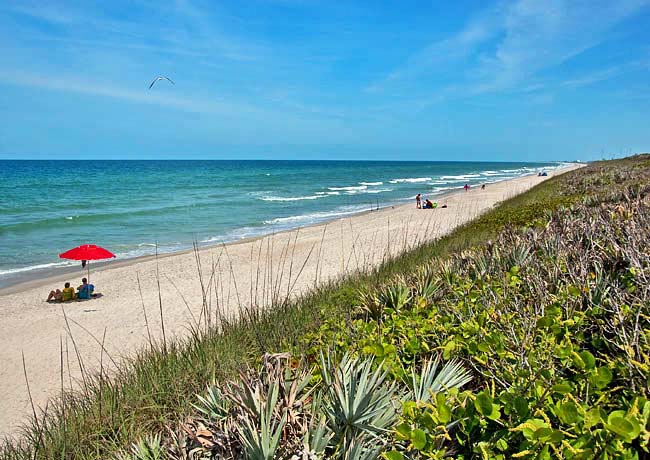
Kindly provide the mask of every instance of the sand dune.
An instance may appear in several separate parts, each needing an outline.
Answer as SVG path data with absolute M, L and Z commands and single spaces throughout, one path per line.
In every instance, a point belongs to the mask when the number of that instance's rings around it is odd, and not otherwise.
M 0 291 L 0 434 L 12 434 L 31 411 L 22 364 L 23 352 L 31 390 L 35 403 L 41 407 L 60 390 L 60 365 L 61 347 L 65 356 L 63 373 L 66 387 L 75 386 L 81 375 L 72 342 L 73 337 L 87 369 L 96 369 L 101 356 L 100 342 L 105 334 L 105 349 L 116 360 L 147 343 L 146 313 L 151 333 L 157 340 L 162 336 L 158 296 L 159 279 L 167 341 L 186 334 L 190 323 L 200 317 L 203 304 L 201 280 L 208 291 L 212 310 L 236 315 L 240 309 L 250 305 L 268 305 L 272 300 L 296 295 L 325 280 L 377 265 L 389 255 L 394 255 L 415 244 L 436 238 L 487 210 L 500 201 L 524 191 L 547 178 L 527 176 L 489 185 L 486 189 L 455 192 L 437 201 L 448 204 L 447 209 L 417 210 L 413 203 L 340 219 L 328 223 L 236 243 L 202 249 L 198 252 L 202 276 L 199 272 L 196 254 L 191 251 L 154 258 L 148 257 L 121 263 L 113 263 L 92 272 L 92 281 L 104 297 L 84 302 L 49 304 L 44 301 L 50 289 L 61 286 L 65 279 L 79 285 L 81 274 L 59 276 Z M 573 166 L 549 174 L 554 175 L 577 166 Z M 144 297 L 140 297 L 138 278 Z M 110 361 L 104 354 L 104 365 Z

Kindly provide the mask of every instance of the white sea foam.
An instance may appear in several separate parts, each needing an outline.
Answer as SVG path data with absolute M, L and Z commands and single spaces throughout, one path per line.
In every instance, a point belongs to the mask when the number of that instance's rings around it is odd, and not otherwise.
M 377 189 L 367 190 L 365 193 L 371 194 L 375 194 L 387 192 L 393 191 L 394 190 L 390 188 L 387 188 L 383 189 Z
M 434 187 L 432 191 L 432 193 L 437 194 L 448 190 L 452 190 L 456 188 L 457 187 Z
M 390 180 L 389 182 L 393 184 L 402 183 L 415 183 L 424 182 L 432 180 L 432 178 L 430 177 L 421 177 L 419 178 L 399 178 Z
M 34 265 L 30 266 L 11 269 L 4 270 L 0 270 L 0 275 L 9 275 L 19 273 L 27 272 L 35 270 L 50 268 L 54 267 L 69 266 L 77 264 L 79 262 L 57 262 L 55 263 L 51 263 Z
M 203 244 L 226 243 L 247 238 L 261 235 L 265 233 L 264 229 L 260 227 L 240 227 L 242 228 L 237 228 L 220 235 L 207 238 L 200 241 Z
M 480 174 L 465 174 L 463 175 L 445 175 L 440 177 L 440 179 L 448 181 L 456 181 L 456 182 L 470 179 L 474 178 L 481 177 Z
M 276 218 L 271 220 L 264 221 L 265 224 L 270 225 L 279 225 L 312 223 L 329 219 L 355 214 L 368 208 L 365 206 L 363 207 L 352 207 L 326 212 L 318 212 L 301 215 Z
M 289 202 L 293 201 L 312 200 L 322 198 L 326 195 L 307 195 L 309 196 L 290 197 L 286 197 L 266 196 L 260 199 L 264 201 L 277 202 Z
M 363 190 L 367 189 L 367 185 L 361 185 L 357 186 L 339 187 L 328 187 L 328 190 L 335 191 L 348 191 L 359 190 Z
M 367 186 L 374 186 L 383 185 L 383 182 L 359 182 L 360 185 Z

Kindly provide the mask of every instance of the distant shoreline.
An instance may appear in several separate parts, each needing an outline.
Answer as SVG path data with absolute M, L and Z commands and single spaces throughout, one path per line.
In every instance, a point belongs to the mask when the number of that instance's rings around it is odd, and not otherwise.
M 81 270 L 81 263 L 69 265 L 27 270 L 0 278 L 0 296 L 19 292 L 23 290 L 45 285 L 60 283 L 72 277 L 79 277 L 86 273 L 86 269 Z M 230 245 L 242 244 L 264 238 L 270 235 L 278 235 L 293 231 L 297 229 L 323 225 L 333 221 L 366 214 L 397 206 L 410 206 L 402 200 L 387 201 L 384 205 L 380 203 L 378 208 L 357 211 L 332 217 L 303 226 L 299 225 L 293 226 L 276 231 L 261 232 L 257 235 L 236 239 L 227 240 L 217 243 L 197 243 L 200 250 Z M 90 262 L 91 275 L 108 268 L 126 267 L 144 261 L 166 258 L 172 256 L 193 252 L 194 248 L 184 248 L 184 249 L 160 252 L 156 255 L 150 254 L 104 261 Z M 435 200 L 445 199 L 457 193 L 463 192 L 462 185 L 447 191 L 443 191 L 437 194 L 428 196 Z M 485 183 L 492 185 L 535 174 L 531 173 L 513 178 L 509 178 Z M 563 167 L 552 171 L 575 167 L 579 163 L 573 163 Z M 230 161 L 228 160 L 209 160 L 213 161 Z
M 31 270 L 19 273 L 14 282 L 3 284 L 5 280 L 0 280 L 0 296 L 17 293 L 24 290 L 47 285 L 60 283 L 74 277 L 82 277 L 87 272 L 87 268 L 81 269 L 81 263 L 73 265 Z M 372 213 L 394 207 L 411 207 L 415 204 L 392 202 L 371 210 L 361 210 L 345 215 L 337 216 L 307 225 L 291 227 L 275 232 L 262 233 L 258 235 L 216 243 L 206 243 L 198 245 L 199 250 L 212 249 L 224 246 L 244 244 L 262 239 L 272 235 L 281 235 L 292 232 L 298 229 L 321 226 L 338 220 Z M 193 247 L 179 250 L 159 253 L 157 256 L 154 254 L 104 261 L 90 262 L 91 278 L 93 274 L 109 268 L 129 267 L 140 262 L 166 258 L 194 252 Z M 463 191 L 462 186 L 458 189 L 450 190 L 431 196 L 437 198 L 447 198 Z M 513 179 L 506 179 L 490 183 L 495 184 L 508 181 Z

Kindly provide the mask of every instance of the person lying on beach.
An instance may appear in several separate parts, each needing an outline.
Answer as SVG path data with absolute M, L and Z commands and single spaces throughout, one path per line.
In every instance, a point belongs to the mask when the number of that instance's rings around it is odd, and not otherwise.
M 49 294 L 47 300 L 48 302 L 53 300 L 56 301 L 67 301 L 71 300 L 75 298 L 75 290 L 71 287 L 69 282 L 66 282 L 63 290 L 56 289 L 56 291 L 52 290 Z
M 94 285 L 90 284 L 88 284 L 87 279 L 88 278 L 82 278 L 82 283 L 77 289 L 78 293 L 77 294 L 77 298 L 80 299 L 89 299 L 92 297 L 94 289 Z

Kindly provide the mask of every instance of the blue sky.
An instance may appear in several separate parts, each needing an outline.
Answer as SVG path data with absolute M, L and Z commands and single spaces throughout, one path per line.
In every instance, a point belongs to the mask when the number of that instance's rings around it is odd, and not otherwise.
M 0 158 L 208 158 L 510 160 L 594 159 L 650 150 L 650 0 L 544 0 L 427 2 L 423 1 L 359 2 L 304 0 L 256 0 L 225 2 L 192 0 L 167 1 L 134 0 L 43 2 L 4 0 L 0 3 Z M 149 91 L 147 86 L 157 74 L 170 76 L 177 84 L 160 81 Z

